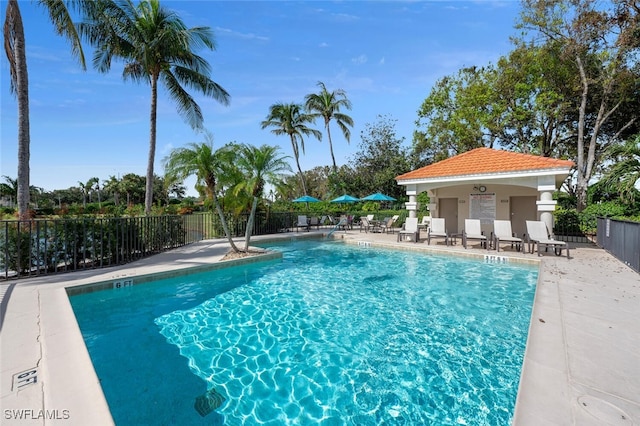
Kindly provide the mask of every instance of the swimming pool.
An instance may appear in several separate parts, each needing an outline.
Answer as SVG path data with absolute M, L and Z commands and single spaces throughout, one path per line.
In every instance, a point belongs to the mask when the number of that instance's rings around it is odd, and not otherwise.
M 271 247 L 283 252 L 283 261 L 272 261 L 178 277 L 115 290 L 94 292 L 71 297 L 71 302 L 116 424 L 358 424 L 508 424 L 512 418 L 537 276 L 537 267 L 491 264 L 469 259 L 350 246 L 342 243 L 305 241 Z

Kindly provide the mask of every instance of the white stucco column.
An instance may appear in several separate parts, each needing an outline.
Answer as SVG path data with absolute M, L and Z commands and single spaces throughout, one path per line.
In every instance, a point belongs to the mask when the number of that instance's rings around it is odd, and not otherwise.
M 409 201 L 405 203 L 405 207 L 408 211 L 408 217 L 412 218 L 416 218 L 417 216 L 418 205 L 417 198 L 417 191 L 414 184 L 407 187 L 406 193 L 409 197 Z
M 546 224 L 549 231 L 552 234 L 554 222 L 552 214 L 556 207 L 557 201 L 553 200 L 553 192 L 556 190 L 555 183 L 539 182 L 542 180 L 549 180 L 544 177 L 540 177 L 537 189 L 539 193 L 539 200 L 536 201 L 537 209 L 540 220 Z

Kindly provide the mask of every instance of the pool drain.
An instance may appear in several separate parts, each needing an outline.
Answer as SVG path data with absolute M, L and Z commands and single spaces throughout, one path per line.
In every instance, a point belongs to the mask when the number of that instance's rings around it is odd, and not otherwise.
M 197 412 L 203 417 L 209 414 L 224 403 L 225 398 L 214 389 L 212 388 L 204 394 L 197 397 L 195 401 L 194 407 Z

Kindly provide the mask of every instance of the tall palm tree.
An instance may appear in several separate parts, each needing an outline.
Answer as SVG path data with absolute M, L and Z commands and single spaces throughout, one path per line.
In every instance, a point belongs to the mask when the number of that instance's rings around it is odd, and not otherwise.
M 299 162 L 299 150 L 298 141 L 303 154 L 305 152 L 303 136 L 311 135 L 321 140 L 322 134 L 316 129 L 308 128 L 307 123 L 313 123 L 315 119 L 313 115 L 305 113 L 301 104 L 291 103 L 287 104 L 281 103 L 270 105 L 270 112 L 266 119 L 261 124 L 262 129 L 269 127 L 274 128 L 270 131 L 276 135 L 288 135 L 290 139 L 304 194 L 308 194 L 304 178 Z
M 217 195 L 217 186 L 218 176 L 226 173 L 233 165 L 232 159 L 234 154 L 227 146 L 214 151 L 211 142 L 199 144 L 191 143 L 185 148 L 174 149 L 164 160 L 165 176 L 172 182 L 181 181 L 192 175 L 196 176 L 197 184 L 205 187 L 207 195 L 211 197 L 228 240 L 234 252 L 240 251 L 234 243 Z
M 305 98 L 305 107 L 315 117 L 322 117 L 324 121 L 326 132 L 328 138 L 333 167 L 334 174 L 337 168 L 332 143 L 330 128 L 330 124 L 331 120 L 335 120 L 342 132 L 347 142 L 350 143 L 350 129 L 347 127 L 353 127 L 353 121 L 351 117 L 340 112 L 341 107 L 351 111 L 351 102 L 347 99 L 345 90 L 339 89 L 329 92 L 323 82 L 318 82 L 318 85 L 321 89 L 319 93 L 308 94 Z
M 235 163 L 243 175 L 243 180 L 235 187 L 235 191 L 244 190 L 252 196 L 252 205 L 245 235 L 245 251 L 249 251 L 250 239 L 255 220 L 255 214 L 259 200 L 264 197 L 264 189 L 266 184 L 275 184 L 280 178 L 282 173 L 291 171 L 290 164 L 286 161 L 288 157 L 280 155 L 280 148 L 276 146 L 263 145 L 259 147 L 251 145 L 243 144 L 235 147 L 237 156 Z
M 8 0 L 3 31 L 5 51 L 8 59 L 11 81 L 11 91 L 17 96 L 18 118 L 18 158 L 17 173 L 18 191 L 17 198 L 19 219 L 23 220 L 28 219 L 28 208 L 30 196 L 30 134 L 29 111 L 28 76 L 26 56 L 26 47 L 23 22 L 17 0 Z M 74 26 L 65 2 L 61 0 L 39 0 L 38 3 L 46 8 L 57 33 L 70 40 L 72 54 L 78 58 L 83 69 L 85 69 L 85 61 L 80 38 Z M 92 6 L 93 2 L 89 0 L 80 0 L 69 3 L 82 13 L 86 13 Z
M 100 3 L 103 7 L 96 7 L 92 19 L 78 27 L 96 48 L 93 60 L 94 66 L 101 72 L 108 72 L 113 58 L 122 59 L 125 63 L 123 74 L 125 80 L 130 79 L 136 82 L 149 82 L 151 90 L 150 136 L 146 181 L 145 204 L 145 213 L 150 215 L 153 198 L 154 165 L 156 145 L 157 111 L 158 83 L 164 84 L 171 98 L 177 105 L 178 113 L 195 129 L 201 129 L 204 121 L 201 109 L 184 87 L 189 87 L 225 105 L 229 104 L 230 96 L 222 87 L 210 78 L 211 68 L 208 62 L 193 52 L 200 47 L 215 50 L 213 32 L 207 27 L 198 27 L 188 28 L 177 14 L 162 7 L 159 0 L 142 0 L 137 7 L 130 1 Z

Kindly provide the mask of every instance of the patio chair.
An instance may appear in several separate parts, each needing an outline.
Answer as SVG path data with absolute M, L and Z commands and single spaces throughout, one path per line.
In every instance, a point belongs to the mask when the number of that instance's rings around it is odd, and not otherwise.
M 431 219 L 431 216 L 425 215 L 422 218 L 422 220 L 418 225 L 420 229 L 425 229 L 425 230 L 429 227 Z
M 352 217 L 350 216 L 345 215 L 341 215 L 339 219 L 338 223 L 343 230 L 352 229 L 353 221 Z
M 432 238 L 445 238 L 445 244 L 449 246 L 449 236 L 446 230 L 445 218 L 432 218 L 431 223 L 428 229 L 427 234 L 427 240 L 428 246 Z
M 387 232 L 395 233 L 395 225 L 399 218 L 399 215 L 394 215 L 391 217 L 390 226 L 388 223 L 386 228 Z
M 387 217 L 382 221 L 380 225 L 381 229 L 382 232 L 389 233 L 390 228 L 392 231 L 394 221 L 393 217 Z
M 523 240 L 515 235 L 512 231 L 512 226 L 510 220 L 494 220 L 493 242 L 498 253 L 500 249 L 500 242 L 510 243 L 512 248 L 515 246 L 516 251 L 521 251 L 523 246 Z
M 309 232 L 310 228 L 309 222 L 306 215 L 298 215 L 298 220 L 296 225 L 296 229 L 298 232 L 299 228 L 305 228 Z
M 462 237 L 463 245 L 466 250 L 468 240 L 476 240 L 480 241 L 480 245 L 487 249 L 489 248 L 487 243 L 488 241 L 487 237 L 482 233 L 481 228 L 481 223 L 479 219 L 465 219 L 465 226 L 463 230 Z
M 545 253 L 550 246 L 554 249 L 554 253 L 558 256 L 561 256 L 563 247 L 566 249 L 567 258 L 570 257 L 568 244 L 564 241 L 557 240 L 553 238 L 548 231 L 546 224 L 542 221 L 532 221 L 526 220 L 527 233 L 526 238 L 529 245 L 529 252 L 533 253 L 531 246 L 532 243 L 534 249 L 537 244 L 537 252 L 540 257 L 540 246 L 545 245 Z
M 315 216 L 314 216 L 309 219 L 309 227 L 316 227 L 316 229 L 319 229 L 320 223 L 319 218 Z
M 400 230 L 398 234 L 397 240 L 398 242 L 403 241 L 412 241 L 416 243 L 420 240 L 420 231 L 418 225 L 418 218 L 409 218 L 405 219 L 404 229 Z
M 365 232 L 369 232 L 371 226 L 367 217 L 365 216 L 361 216 L 360 219 L 360 227 L 359 229 L 361 233 L 364 229 Z

